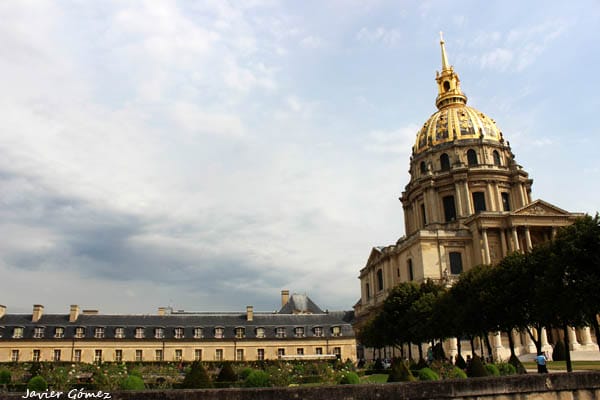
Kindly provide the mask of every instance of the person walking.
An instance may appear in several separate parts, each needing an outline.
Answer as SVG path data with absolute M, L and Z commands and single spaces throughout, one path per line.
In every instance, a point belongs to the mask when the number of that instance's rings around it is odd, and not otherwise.
M 548 373 L 547 367 L 546 362 L 547 364 L 547 359 L 545 355 L 544 354 L 540 352 L 536 357 L 535 359 L 537 364 L 538 369 L 538 373 Z

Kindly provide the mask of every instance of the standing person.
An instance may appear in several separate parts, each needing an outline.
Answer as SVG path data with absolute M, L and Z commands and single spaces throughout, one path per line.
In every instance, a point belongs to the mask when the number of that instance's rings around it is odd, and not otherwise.
M 537 364 L 538 369 L 538 373 L 548 373 L 547 367 L 546 364 L 547 360 L 546 356 L 543 353 L 539 352 L 535 359 Z

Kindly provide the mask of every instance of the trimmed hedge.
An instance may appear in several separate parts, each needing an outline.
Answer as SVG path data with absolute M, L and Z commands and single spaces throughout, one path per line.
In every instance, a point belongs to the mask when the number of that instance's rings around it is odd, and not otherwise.
M 359 384 L 360 380 L 359 376 L 355 373 L 350 371 L 351 372 L 346 372 L 342 377 L 340 381 L 340 384 Z
M 423 368 L 418 371 L 419 380 L 424 381 L 435 381 L 440 379 L 438 374 L 434 371 L 431 369 L 427 367 Z

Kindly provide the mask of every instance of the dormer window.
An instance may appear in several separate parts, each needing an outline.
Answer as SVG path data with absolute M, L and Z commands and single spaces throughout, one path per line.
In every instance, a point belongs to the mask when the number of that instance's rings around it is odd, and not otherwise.
M 194 328 L 193 332 L 194 336 L 194 339 L 200 339 L 204 337 L 203 332 L 203 328 L 202 328 L 196 327 L 198 328 Z
M 180 339 L 184 338 L 184 328 L 179 327 L 174 329 L 174 335 L 175 339 Z
M 76 327 L 75 330 L 75 338 L 84 338 L 85 336 L 85 328 L 83 327 Z
M 294 333 L 295 337 L 304 337 L 304 327 L 295 327 L 294 329 Z
M 241 327 L 237 327 L 239 328 L 235 328 L 235 336 L 237 339 L 241 339 L 245 337 L 245 328 Z
M 23 327 L 16 327 L 13 329 L 13 333 L 12 338 L 18 339 L 23 337 Z
M 104 328 L 100 327 L 96 327 L 94 331 L 94 338 L 95 338 L 99 339 L 104 338 L 104 334 L 105 334 Z
M 44 327 L 35 327 L 34 330 L 34 338 L 42 338 L 44 337 L 44 333 L 45 329 Z
M 322 327 L 314 327 L 313 330 L 314 336 L 319 337 L 320 337 L 324 336 L 324 332 Z
M 143 327 L 139 327 L 135 329 L 135 338 L 137 339 L 141 339 L 145 337 L 145 331 Z
M 259 338 L 264 338 L 266 337 L 265 330 L 264 328 L 260 327 L 258 328 L 256 328 L 256 337 Z
M 162 328 L 155 328 L 154 331 L 154 337 L 157 339 L 163 339 L 164 337 L 164 329 Z M 137 330 L 136 333 L 137 335 Z
M 339 326 L 334 326 L 331 328 L 332 334 L 332 336 L 341 336 L 341 327 Z
M 125 329 L 121 327 L 119 327 L 115 329 L 115 338 L 120 339 L 125 338 Z
M 64 338 L 64 328 L 62 327 L 56 327 L 54 333 L 54 338 Z
M 279 338 L 285 338 L 286 336 L 286 332 L 284 327 L 280 327 L 276 328 L 276 337 Z
M 214 337 L 219 339 L 224 337 L 224 328 L 220 327 L 216 327 L 214 330 Z

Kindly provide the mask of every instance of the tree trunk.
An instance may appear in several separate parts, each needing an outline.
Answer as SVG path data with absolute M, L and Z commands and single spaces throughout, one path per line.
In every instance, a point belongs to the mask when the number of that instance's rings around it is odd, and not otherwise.
M 418 346 L 419 357 L 419 361 L 423 359 L 423 354 L 422 343 L 419 343 Z
M 494 361 L 493 354 L 490 341 L 489 339 L 489 335 L 487 334 L 484 335 L 484 336 L 487 349 L 490 361 L 492 364 Z
M 474 343 L 474 338 L 473 336 L 469 336 L 469 338 L 471 349 L 472 355 L 473 357 L 476 353 L 476 351 Z
M 541 334 L 542 326 L 536 326 L 535 328 L 538 334 L 536 339 L 531 328 L 527 326 L 526 330 L 532 340 L 533 341 L 536 348 L 537 354 L 541 354 L 542 353 Z
M 457 355 L 462 357 L 461 350 L 462 352 L 461 345 L 461 341 L 460 337 L 457 337 L 457 353 L 458 353 Z
M 510 350 L 511 357 L 512 357 L 516 356 L 515 351 L 514 340 L 512 336 L 512 330 L 508 330 L 506 333 L 508 337 Z
M 573 372 L 571 360 L 570 349 L 569 337 L 568 332 L 569 327 L 565 324 L 563 327 L 564 343 L 565 347 L 566 363 L 567 372 Z
M 414 360 L 413 359 L 412 350 L 411 342 L 409 340 L 408 345 L 408 356 L 410 361 Z

